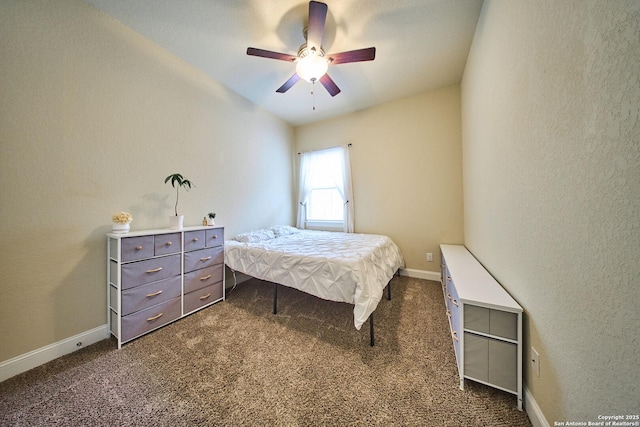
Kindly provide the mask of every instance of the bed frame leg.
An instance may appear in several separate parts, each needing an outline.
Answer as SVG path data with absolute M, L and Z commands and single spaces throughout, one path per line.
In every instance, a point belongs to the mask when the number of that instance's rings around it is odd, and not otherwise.
M 273 313 L 274 315 L 277 314 L 277 291 L 278 287 L 277 283 L 274 283 L 274 296 Z
M 391 282 L 390 280 L 387 286 L 387 299 L 390 300 L 391 300 Z M 400 269 L 398 269 L 394 274 L 394 276 L 400 277 Z
M 371 313 L 369 318 L 370 330 L 370 346 L 373 347 L 374 345 L 374 330 L 373 313 Z

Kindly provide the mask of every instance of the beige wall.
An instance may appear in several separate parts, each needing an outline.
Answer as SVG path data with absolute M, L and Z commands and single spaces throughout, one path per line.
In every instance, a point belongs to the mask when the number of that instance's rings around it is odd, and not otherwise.
M 294 156 L 292 127 L 241 98 L 187 64 L 79 0 L 62 0 L 53 2 L 33 1 L 2 2 L 0 13 L 0 186 L 0 362 L 102 325 L 106 324 L 106 234 L 110 229 L 111 213 L 122 210 L 130 211 L 134 218 L 132 229 L 167 228 L 174 201 L 173 189 L 162 181 L 170 173 L 181 172 L 196 184 L 196 188 L 181 195 L 179 209 L 185 216 L 185 225 L 198 225 L 207 211 L 217 211 L 216 223 L 227 226 L 227 235 L 277 223 L 293 224 L 292 197 Z
M 393 238 L 403 253 L 408 268 L 439 272 L 439 243 L 463 243 L 460 113 L 460 87 L 456 85 L 402 99 L 341 117 L 296 128 L 296 144 L 299 152 L 352 143 L 351 154 L 352 173 L 355 208 L 355 232 L 386 234 Z M 426 262 L 426 252 L 434 253 L 434 262 Z
M 467 246 L 525 309 L 525 363 L 528 359 L 531 344 L 541 353 L 540 377 L 533 375 L 526 362 L 526 385 L 549 423 L 569 421 L 598 421 L 598 415 L 637 414 L 640 377 L 638 353 L 640 332 L 640 155 L 640 3 L 636 1 L 485 1 L 462 83 L 462 112 L 465 236 Z

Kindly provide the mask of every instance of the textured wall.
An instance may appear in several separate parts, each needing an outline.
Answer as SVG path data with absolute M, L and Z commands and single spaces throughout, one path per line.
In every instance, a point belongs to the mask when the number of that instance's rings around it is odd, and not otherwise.
M 293 223 L 292 205 L 293 128 L 216 83 L 187 64 L 81 1 L 4 1 L 0 3 L 0 216 L 0 273 L 0 362 L 106 324 L 106 238 L 113 211 L 128 210 L 134 217 L 131 229 L 166 228 L 173 209 L 175 191 L 162 180 L 172 172 L 183 172 L 197 187 L 180 195 L 179 212 L 185 215 L 185 225 L 199 225 L 204 215 L 212 209 L 230 234 L 276 223 Z
M 533 376 L 526 362 L 526 384 L 548 421 L 597 421 L 597 415 L 638 414 L 640 326 L 640 130 L 640 2 L 634 1 L 485 1 L 462 83 L 463 152 L 465 241 L 469 248 L 525 309 L 525 363 L 528 359 L 531 344 L 541 353 L 541 376 Z
M 439 243 L 459 243 L 463 242 L 461 141 L 460 130 L 460 87 L 455 85 L 398 100 L 338 118 L 296 128 L 296 142 L 298 151 L 306 151 L 348 143 L 352 143 L 351 155 L 355 210 L 355 232 L 383 233 L 391 236 L 401 249 L 408 268 L 439 272 Z M 434 262 L 426 262 L 426 251 L 434 254 Z

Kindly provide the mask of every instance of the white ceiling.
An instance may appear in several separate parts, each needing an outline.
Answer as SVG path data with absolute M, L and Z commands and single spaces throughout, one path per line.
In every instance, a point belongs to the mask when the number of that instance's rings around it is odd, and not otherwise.
M 395 99 L 460 82 L 483 0 L 326 0 L 328 11 L 322 48 L 328 53 L 333 53 L 376 46 L 376 59 L 371 62 L 362 62 L 330 66 L 329 74 L 343 92 L 332 98 L 319 83 L 314 90 L 316 111 L 312 110 L 311 84 L 301 80 L 288 92 L 281 94 L 275 92 L 295 71 L 294 63 L 245 55 L 248 46 L 295 55 L 304 41 L 303 33 L 308 13 L 308 0 L 86 0 L 91 4 L 200 69 L 232 90 L 295 126 L 317 121 L 359 110 Z

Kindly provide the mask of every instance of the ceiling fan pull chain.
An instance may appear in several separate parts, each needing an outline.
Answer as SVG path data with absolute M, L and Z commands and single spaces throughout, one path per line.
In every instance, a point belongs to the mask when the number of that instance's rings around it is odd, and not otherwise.
M 315 111 L 315 93 L 314 88 L 316 79 L 312 79 L 312 86 L 311 91 L 313 107 L 313 111 Z

